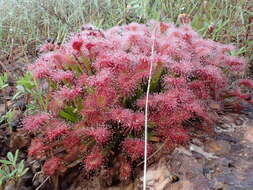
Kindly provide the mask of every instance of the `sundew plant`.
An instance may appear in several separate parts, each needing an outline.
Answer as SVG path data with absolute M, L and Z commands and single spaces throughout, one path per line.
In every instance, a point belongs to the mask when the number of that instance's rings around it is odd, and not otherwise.
M 34 136 L 29 149 L 29 156 L 44 161 L 43 171 L 47 175 L 57 175 L 63 173 L 77 161 L 83 163 L 83 168 L 88 172 L 95 171 L 99 172 L 102 166 L 107 169 L 115 167 L 120 180 L 128 180 L 132 175 L 134 166 L 143 161 L 144 153 L 144 116 L 145 100 L 150 67 L 152 66 L 152 72 L 148 108 L 149 112 L 148 123 L 148 155 L 155 151 L 153 139 L 165 143 L 166 147 L 171 148 L 181 144 L 187 144 L 191 138 L 188 127 L 195 127 L 206 131 L 210 130 L 217 119 L 213 104 L 222 105 L 225 99 L 237 96 L 246 101 L 252 101 L 250 97 L 240 86 L 253 87 L 252 82 L 247 80 L 240 80 L 231 88 L 230 77 L 236 78 L 242 76 L 245 70 L 245 61 L 241 58 L 232 56 L 231 52 L 235 48 L 231 45 L 226 45 L 203 38 L 194 31 L 186 20 L 179 28 L 169 23 L 152 21 L 147 24 L 132 23 L 128 25 L 114 27 L 105 31 L 101 30 L 89 25 L 83 26 L 81 32 L 72 34 L 67 43 L 61 45 L 50 43 L 45 44 L 41 47 L 42 55 L 28 68 L 43 91 L 40 108 L 35 115 L 29 115 L 23 120 L 24 128 Z M 118 165 L 111 165 L 117 160 Z

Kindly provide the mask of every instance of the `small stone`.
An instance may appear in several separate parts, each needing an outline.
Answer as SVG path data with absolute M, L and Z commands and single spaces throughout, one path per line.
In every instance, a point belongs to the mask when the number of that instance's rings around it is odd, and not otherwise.
M 193 151 L 198 153 L 202 155 L 207 159 L 214 159 L 218 157 L 212 154 L 214 153 L 212 153 L 206 152 L 202 149 L 203 148 L 192 144 L 190 145 L 190 149 L 193 153 Z
M 246 140 L 252 143 L 253 143 L 253 128 L 249 128 L 246 132 L 245 130 L 244 140 Z
M 192 143 L 198 146 L 202 146 L 203 144 L 199 139 L 195 138 L 193 140 L 192 138 Z
M 0 115 L 3 114 L 4 114 L 5 110 L 5 104 L 0 104 Z
M 7 107 L 10 107 L 12 105 L 12 101 L 7 101 L 6 104 Z
M 221 105 L 217 103 L 210 103 L 209 105 L 211 109 L 217 110 L 221 110 Z
M 229 152 L 231 148 L 231 145 L 227 142 L 222 140 L 210 140 L 206 143 L 205 150 L 205 151 L 214 153 L 218 155 L 230 153 Z
M 234 136 L 232 136 L 225 134 L 219 134 L 214 138 L 217 140 L 221 140 L 231 143 L 238 143 L 239 141 L 239 139 Z
M 194 190 L 193 187 L 193 186 L 190 181 L 186 180 L 182 180 L 177 183 L 173 184 L 170 186 L 170 190 Z
M 8 184 L 10 185 L 6 185 L 4 189 L 5 190 L 16 190 L 15 185 L 13 184 Z
M 166 189 L 166 187 L 170 184 L 172 180 L 172 176 L 166 165 L 166 162 L 162 162 L 161 159 L 157 167 L 149 168 L 146 175 L 147 186 L 157 190 L 161 190 Z M 143 177 L 140 179 L 143 180 Z
M 238 126 L 240 126 L 245 122 L 240 118 L 239 118 L 235 120 L 235 124 Z

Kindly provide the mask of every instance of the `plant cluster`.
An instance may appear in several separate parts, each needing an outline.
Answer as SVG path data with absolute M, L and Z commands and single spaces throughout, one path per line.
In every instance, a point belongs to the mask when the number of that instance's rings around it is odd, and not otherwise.
M 17 164 L 19 154 L 19 150 L 16 150 L 16 151 L 14 155 L 10 152 L 7 153 L 7 160 L 0 160 L 1 165 L 0 166 L 0 187 L 7 182 L 11 181 L 15 181 L 14 182 L 17 188 L 19 187 L 19 183 L 22 176 L 25 175 L 28 170 L 28 168 L 25 168 L 24 161 L 25 160 L 22 160 L 18 163 Z
M 7 87 L 8 85 L 8 78 L 7 73 L 2 73 L 4 74 L 0 75 L 0 90 L 1 90 Z
M 86 171 L 97 171 L 102 167 L 114 167 L 109 164 L 114 162 L 110 158 L 120 161 L 117 165 L 119 179 L 128 180 L 132 174 L 132 168 L 144 158 L 144 143 L 143 139 L 145 98 L 150 67 L 153 67 L 150 91 L 149 105 L 148 131 L 149 137 L 148 152 L 149 156 L 154 150 L 151 140 L 155 138 L 171 147 L 180 144 L 185 144 L 190 138 L 188 128 L 191 123 L 203 129 L 210 129 L 216 118 L 211 104 L 221 104 L 225 97 L 238 95 L 247 100 L 240 90 L 232 91 L 229 84 L 228 77 L 242 75 L 245 69 L 245 63 L 243 59 L 229 55 L 235 47 L 201 38 L 186 22 L 179 27 L 167 23 L 151 21 L 148 25 L 133 23 L 123 26 L 117 26 L 105 31 L 97 29 L 92 26 L 83 26 L 81 32 L 72 35 L 67 43 L 55 46 L 47 44 L 42 47 L 43 53 L 29 69 L 40 86 L 42 94 L 40 109 L 36 114 L 25 117 L 23 122 L 24 128 L 34 135 L 29 151 L 29 156 L 45 161 L 43 172 L 48 175 L 58 174 L 73 166 L 77 161 L 81 161 Z M 253 84 L 245 81 L 239 84 Z

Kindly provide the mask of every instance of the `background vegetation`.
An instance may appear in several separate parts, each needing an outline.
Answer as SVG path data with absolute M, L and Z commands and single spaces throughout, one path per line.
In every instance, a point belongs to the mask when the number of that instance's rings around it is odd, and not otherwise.
M 199 0 L 0 0 L 0 60 L 7 57 L 10 58 L 18 54 L 22 58 L 24 62 L 29 62 L 29 55 L 36 56 L 36 50 L 39 45 L 49 38 L 53 38 L 58 42 L 64 41 L 69 33 L 79 31 L 82 25 L 86 23 L 91 23 L 97 26 L 105 29 L 114 25 L 118 25 L 133 22 L 146 22 L 146 20 L 153 19 L 178 23 L 178 15 L 184 13 L 190 15 L 192 19 L 192 26 L 205 37 L 226 43 L 233 43 L 240 49 L 235 53 L 241 56 L 246 56 L 251 63 L 253 56 L 251 56 L 253 48 L 253 0 L 211 0 L 207 1 Z

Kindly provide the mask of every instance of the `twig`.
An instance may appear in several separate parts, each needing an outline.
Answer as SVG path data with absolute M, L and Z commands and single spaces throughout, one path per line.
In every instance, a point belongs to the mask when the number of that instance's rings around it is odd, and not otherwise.
M 59 176 L 58 173 L 55 177 L 54 184 L 54 190 L 58 190 L 59 182 Z
M 67 168 L 72 168 L 77 165 L 81 163 L 82 161 L 82 159 L 78 159 L 80 160 L 77 160 L 67 166 Z
M 147 144 L 148 138 L 147 140 L 148 130 L 148 103 L 150 88 L 151 79 L 152 71 L 152 60 L 154 52 L 155 36 L 155 31 L 154 32 L 154 38 L 152 44 L 151 54 L 151 58 L 149 74 L 147 90 L 145 105 L 145 125 L 144 142 L 145 140 L 144 149 L 144 167 L 143 184 L 143 190 L 146 190 L 146 181 L 147 165 Z M 156 29 L 156 25 L 154 29 L 154 30 Z
M 149 160 L 155 155 L 165 146 L 166 142 L 164 142 L 158 149 L 147 158 L 147 162 Z M 137 163 L 137 167 L 143 164 L 145 162 L 143 161 L 138 164 Z
M 49 175 L 48 177 L 34 190 L 39 190 L 45 183 L 50 177 Z

